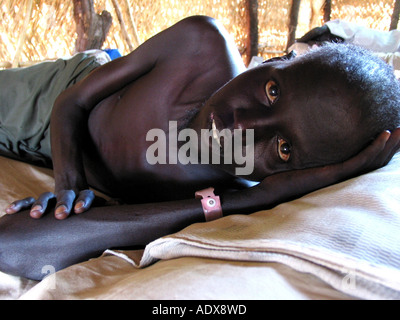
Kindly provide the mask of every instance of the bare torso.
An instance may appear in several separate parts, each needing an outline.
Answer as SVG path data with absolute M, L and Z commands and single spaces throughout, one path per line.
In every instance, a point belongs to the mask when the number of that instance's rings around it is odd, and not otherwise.
M 91 112 L 89 118 L 89 131 L 93 141 L 94 148 L 87 148 L 85 163 L 86 172 L 89 183 L 112 195 L 117 195 L 127 201 L 141 202 L 192 197 L 195 191 L 210 185 L 217 187 L 234 186 L 237 179 L 208 165 L 159 164 L 151 165 L 146 161 L 146 149 L 154 142 L 146 141 L 146 133 L 155 128 L 162 129 L 168 137 L 169 121 L 177 121 L 179 127 L 186 127 L 190 115 L 196 112 L 213 93 L 245 69 L 236 49 L 231 51 L 233 45 L 213 24 L 203 30 L 200 37 L 203 41 L 196 46 L 188 45 L 185 39 L 174 44 L 174 55 L 165 54 L 148 72 L 98 103 Z

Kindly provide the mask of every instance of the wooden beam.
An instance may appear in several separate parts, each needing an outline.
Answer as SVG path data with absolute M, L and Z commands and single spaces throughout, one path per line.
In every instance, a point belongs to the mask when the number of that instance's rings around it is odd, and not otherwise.
M 134 47 L 131 41 L 124 22 L 122 13 L 118 3 L 116 0 L 112 0 L 113 5 L 119 22 L 123 39 L 124 39 L 127 44 L 129 48 L 129 51 L 133 51 L 134 49 Z
M 78 52 L 84 51 L 90 49 L 101 49 L 112 23 L 112 18 L 110 13 L 104 10 L 101 14 L 95 14 L 93 0 L 73 0 L 74 10 L 74 19 L 76 24 L 77 36 L 75 47 L 75 51 Z
M 394 6 L 393 14 L 392 15 L 391 19 L 390 30 L 394 30 L 397 29 L 398 25 L 399 18 L 400 12 L 400 0 L 396 0 Z
M 127 13 L 128 19 L 128 21 L 132 30 L 133 34 L 132 33 L 134 45 L 137 47 L 140 45 L 140 41 L 137 30 L 136 24 L 131 11 L 131 7 L 128 2 L 128 0 L 125 0 L 125 5 Z
M 331 9 L 332 5 L 331 0 L 325 0 L 324 7 L 323 5 L 324 19 L 324 23 L 325 23 L 331 20 Z
M 258 47 L 259 38 L 258 37 L 258 0 L 246 0 L 247 22 L 247 32 L 246 47 L 245 51 L 246 55 L 246 64 L 249 64 L 253 56 L 257 56 L 259 52 Z
M 287 52 L 291 45 L 295 43 L 295 39 L 298 22 L 298 20 L 300 5 L 301 0 L 292 0 L 292 2 L 289 15 L 288 32 L 288 38 L 286 50 Z

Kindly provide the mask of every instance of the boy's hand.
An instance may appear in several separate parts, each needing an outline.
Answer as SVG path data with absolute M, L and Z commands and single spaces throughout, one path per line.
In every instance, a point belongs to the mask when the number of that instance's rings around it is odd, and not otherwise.
M 400 146 L 400 127 L 392 132 L 386 131 L 381 134 L 367 147 L 358 154 L 348 160 L 341 163 L 329 165 L 323 167 L 309 168 L 301 170 L 288 171 L 275 174 L 266 178 L 257 186 L 260 193 L 264 198 L 267 194 L 269 204 L 278 204 L 288 200 L 294 197 L 298 197 L 333 184 L 349 179 L 385 166 L 399 150 Z
M 78 214 L 88 210 L 91 206 L 95 198 L 93 191 L 87 189 L 79 192 L 78 197 L 73 190 L 61 190 L 56 195 L 51 192 L 47 192 L 40 195 L 36 201 L 33 197 L 30 197 L 20 200 L 15 201 L 6 208 L 6 214 L 13 214 L 22 210 L 31 208 L 30 214 L 32 218 L 40 218 L 45 213 L 49 206 L 49 201 L 57 200 L 55 211 L 55 217 L 61 220 L 66 218 L 72 212 Z

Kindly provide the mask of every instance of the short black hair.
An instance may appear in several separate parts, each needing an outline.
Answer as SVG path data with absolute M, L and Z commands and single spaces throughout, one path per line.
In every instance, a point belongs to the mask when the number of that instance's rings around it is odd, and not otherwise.
M 396 79 L 393 68 L 369 51 L 358 46 L 338 43 L 325 43 L 325 44 L 297 58 L 298 59 L 306 59 L 318 60 L 319 64 L 329 71 L 341 75 L 347 85 L 359 93 L 354 98 L 354 102 L 360 109 L 363 121 L 363 125 L 368 132 L 371 138 L 378 135 L 385 130 L 392 131 L 400 126 L 400 82 Z

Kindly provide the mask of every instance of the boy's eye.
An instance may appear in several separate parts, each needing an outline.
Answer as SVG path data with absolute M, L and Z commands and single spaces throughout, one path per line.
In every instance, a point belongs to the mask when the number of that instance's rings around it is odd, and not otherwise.
M 278 141 L 278 154 L 280 158 L 281 159 L 285 162 L 286 162 L 290 159 L 291 153 L 291 148 L 290 144 L 283 139 L 279 138 Z
M 271 105 L 275 103 L 279 97 L 280 91 L 279 93 L 279 88 L 275 81 L 271 80 L 267 82 L 265 90 L 266 92 L 267 97 Z

